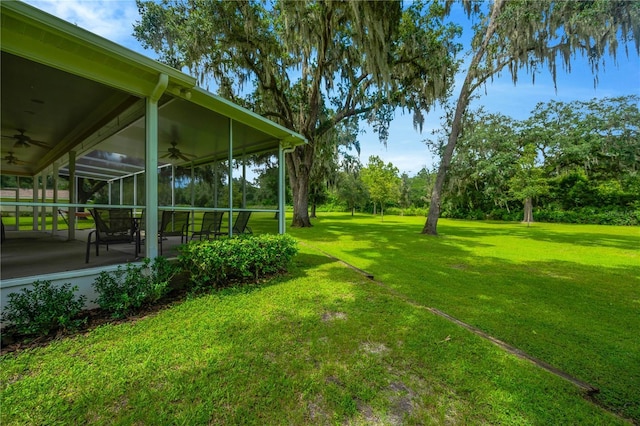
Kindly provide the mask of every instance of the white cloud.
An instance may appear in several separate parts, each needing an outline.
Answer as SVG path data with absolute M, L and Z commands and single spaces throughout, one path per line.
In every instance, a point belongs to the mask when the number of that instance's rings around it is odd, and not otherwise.
M 138 51 L 143 51 L 133 36 L 133 25 L 139 16 L 135 1 L 129 0 L 63 0 L 59 1 L 41 0 L 27 0 L 26 2 L 35 7 L 112 41 Z

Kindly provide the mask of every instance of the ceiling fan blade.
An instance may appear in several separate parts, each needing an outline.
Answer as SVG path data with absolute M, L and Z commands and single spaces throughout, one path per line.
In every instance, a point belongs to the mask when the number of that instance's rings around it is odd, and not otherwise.
M 45 149 L 49 149 L 53 148 L 48 144 L 44 142 L 31 139 L 27 142 L 32 145 L 34 145 Z
M 170 153 L 168 153 L 162 156 L 159 157 L 161 158 L 169 158 L 172 154 Z
M 8 154 L 3 157 L 3 160 L 9 165 L 25 165 L 30 164 L 29 162 L 22 160 L 21 160 L 14 155 L 13 152 L 8 152 Z
M 17 129 L 18 134 L 11 135 L 2 135 L 2 138 L 14 140 L 14 148 L 27 148 L 32 145 L 37 146 L 41 148 L 47 149 L 51 149 L 52 147 L 51 145 L 45 142 L 33 139 L 27 135 L 25 135 L 25 129 Z
M 178 157 L 185 161 L 190 162 L 193 160 L 191 159 L 184 154 L 180 153 L 179 155 L 178 153 Z

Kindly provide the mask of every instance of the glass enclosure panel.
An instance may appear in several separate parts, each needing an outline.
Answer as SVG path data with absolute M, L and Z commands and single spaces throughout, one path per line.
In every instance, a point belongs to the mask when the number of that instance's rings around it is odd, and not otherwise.
M 276 212 L 278 208 L 279 180 L 279 173 L 277 157 L 277 149 L 269 152 L 247 156 L 239 156 L 234 158 L 232 171 L 233 175 L 233 205 L 234 209 L 248 210 L 252 213 L 248 224 L 254 234 L 258 233 L 278 233 L 278 216 Z
M 135 188 L 134 183 L 134 176 L 130 176 L 122 179 L 123 195 L 123 204 L 128 205 L 134 205 L 134 192 Z
M 158 185 L 157 189 L 158 193 L 158 205 L 163 206 L 172 206 L 172 167 L 170 166 L 168 167 L 163 167 L 158 170 Z
M 117 205 L 121 204 L 121 203 L 120 180 L 115 180 L 117 181 L 112 181 L 112 183 L 108 186 L 110 186 L 111 202 L 112 205 Z
M 146 205 L 146 177 L 144 173 L 137 174 L 136 190 L 136 194 L 137 198 L 136 205 L 140 205 L 142 206 Z
M 279 180 L 279 172 L 277 151 L 273 151 L 258 155 L 252 156 L 247 158 L 245 167 L 246 171 L 246 181 L 245 190 L 246 208 L 261 209 L 270 209 L 277 210 L 278 206 Z

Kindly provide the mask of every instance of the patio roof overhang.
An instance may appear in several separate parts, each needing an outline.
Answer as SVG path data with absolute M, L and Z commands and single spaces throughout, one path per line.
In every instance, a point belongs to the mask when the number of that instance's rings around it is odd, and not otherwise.
M 0 59 L 1 71 L 0 104 L 2 154 L 0 161 L 0 174 L 34 177 L 33 200 L 0 201 L 0 207 L 15 207 L 15 226 L 18 230 L 18 209 L 25 207 L 33 210 L 33 231 L 47 231 L 46 214 L 52 215 L 52 235 L 57 229 L 58 208 L 66 209 L 68 216 L 68 241 L 75 240 L 75 209 L 97 206 L 90 203 L 77 203 L 75 179 L 69 179 L 70 200 L 56 201 L 57 182 L 54 186 L 53 203 L 45 198 L 45 176 L 65 175 L 110 180 L 140 172 L 144 172 L 144 199 L 125 205 L 120 198 L 119 208 L 144 210 L 147 235 L 157 235 L 159 213 L 157 167 L 167 163 L 166 153 L 174 142 L 181 152 L 190 155 L 172 164 L 186 163 L 196 165 L 228 159 L 228 188 L 227 227 L 231 237 L 233 212 L 246 206 L 233 204 L 233 160 L 256 153 L 277 153 L 279 168 L 278 200 L 277 213 L 279 234 L 284 232 L 284 150 L 307 142 L 304 137 L 241 107 L 197 87 L 194 78 L 18 1 L 0 1 Z M 115 272 L 117 264 L 86 269 L 43 274 L 36 277 L 60 284 L 71 281 L 91 292 L 91 283 L 106 267 Z M 12 279 L 0 279 L 0 311 L 7 294 L 32 283 L 35 277 L 22 276 Z M 144 256 L 153 260 L 158 254 L 157 238 L 146 238 Z M 12 263 L 11 253 L 3 244 L 2 261 Z M 175 210 L 190 208 L 170 205 Z
M 233 157 L 292 147 L 306 142 L 302 136 L 198 87 L 194 78 L 20 2 L 1 2 L 0 6 L 1 18 L 1 86 L 2 174 L 31 176 L 58 171 L 61 175 L 67 173 L 69 151 L 76 152 L 75 176 L 110 180 L 145 169 L 145 99 L 151 96 L 162 74 L 167 76 L 167 86 L 158 103 L 158 139 L 159 165 L 168 162 L 162 158 L 174 142 L 192 161 L 182 163 L 202 164 L 229 158 L 229 140 L 233 145 Z

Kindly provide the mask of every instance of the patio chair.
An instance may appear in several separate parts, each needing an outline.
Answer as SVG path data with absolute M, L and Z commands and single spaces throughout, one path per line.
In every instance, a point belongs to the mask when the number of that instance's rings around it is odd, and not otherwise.
M 232 235 L 241 234 L 252 234 L 252 229 L 248 226 L 248 222 L 252 211 L 242 211 L 239 212 L 232 229 Z
M 89 233 L 87 241 L 85 263 L 89 263 L 90 248 L 93 243 L 96 248 L 96 256 L 99 256 L 99 245 L 105 245 L 108 252 L 109 244 L 131 243 L 135 241 L 135 231 L 133 225 L 132 209 L 107 209 L 95 208 L 91 210 L 91 215 L 93 216 L 96 228 Z M 92 236 L 96 237 L 92 243 Z
M 217 239 L 221 235 L 225 235 L 221 230 L 221 226 L 224 212 L 215 211 L 217 212 L 206 212 L 204 213 L 200 230 L 192 233 L 191 240 L 197 235 L 201 241 L 204 236 L 208 239 L 213 235 L 214 239 Z
M 162 256 L 163 250 L 163 239 L 169 236 L 181 236 L 181 243 L 188 241 L 189 216 L 191 212 L 187 211 L 162 211 L 162 217 L 161 224 L 158 230 L 159 232 L 159 239 L 160 253 Z

